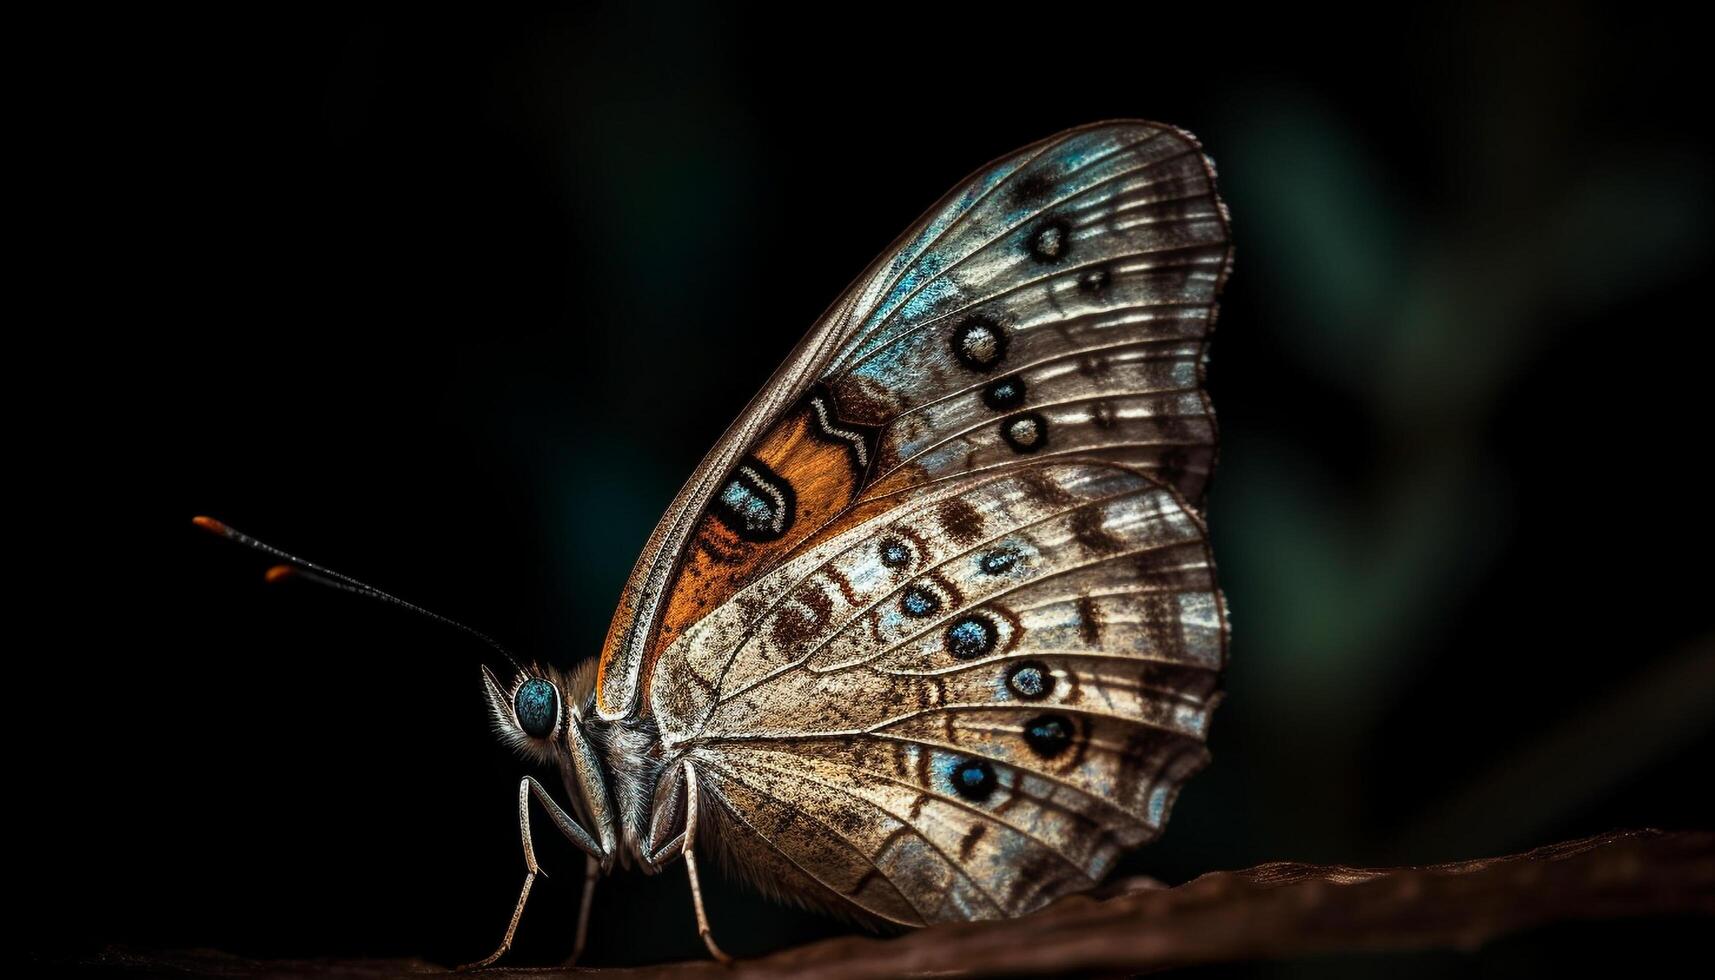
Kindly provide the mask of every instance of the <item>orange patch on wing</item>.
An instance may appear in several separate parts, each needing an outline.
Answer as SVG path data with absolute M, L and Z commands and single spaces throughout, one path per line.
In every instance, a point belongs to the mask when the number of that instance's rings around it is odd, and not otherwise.
M 814 416 L 814 408 L 806 403 L 781 419 L 761 438 L 750 455 L 789 486 L 795 501 L 793 520 L 779 537 L 766 541 L 747 541 L 710 509 L 701 519 L 668 592 L 671 597 L 644 664 L 642 689 L 647 691 L 655 660 L 682 632 L 781 561 L 814 532 L 847 508 L 858 495 L 861 477 L 855 465 L 851 443 L 823 434 Z

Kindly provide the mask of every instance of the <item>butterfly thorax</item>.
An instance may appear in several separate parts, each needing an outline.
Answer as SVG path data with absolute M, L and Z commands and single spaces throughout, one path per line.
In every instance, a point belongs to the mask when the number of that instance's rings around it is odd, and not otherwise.
M 648 852 L 652 808 L 665 766 L 658 733 L 653 720 L 632 718 L 610 723 L 594 718 L 592 690 L 584 727 L 604 765 L 604 775 L 610 796 L 609 809 L 620 837 L 620 863 L 629 868 L 634 861 L 646 870 L 654 870 L 644 856 Z
M 561 674 L 569 702 L 578 707 L 569 721 L 593 749 L 601 786 L 596 793 L 603 799 L 583 799 L 574 771 L 563 768 L 567 793 L 577 800 L 593 823 L 610 825 L 618 839 L 615 856 L 622 867 L 638 866 L 650 874 L 658 869 L 646 856 L 662 842 L 650 840 L 651 819 L 666 761 L 657 726 L 651 717 L 631 717 L 614 721 L 602 720 L 595 711 L 596 677 L 594 661 L 585 661 L 568 673 Z

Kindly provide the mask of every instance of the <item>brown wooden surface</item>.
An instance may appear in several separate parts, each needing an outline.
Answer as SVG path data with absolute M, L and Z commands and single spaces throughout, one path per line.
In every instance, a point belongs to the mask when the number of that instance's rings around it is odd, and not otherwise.
M 1144 971 L 1184 965 L 1337 953 L 1443 948 L 1472 949 L 1505 934 L 1553 922 L 1657 916 L 1715 916 L 1715 834 L 1631 830 L 1540 848 L 1523 854 L 1420 868 L 1373 869 L 1276 862 L 1239 872 L 1212 872 L 1175 888 L 1152 887 L 1147 882 L 1118 882 L 1101 897 L 1074 896 L 1025 919 L 940 926 L 889 939 L 846 937 L 814 943 L 723 968 L 709 961 L 622 970 L 490 969 L 473 977 L 577 975 L 783 977 L 809 974 L 834 980 L 924 974 L 942 976 L 1058 973 L 1079 970 Z M 167 953 L 109 950 L 76 966 L 169 975 L 246 977 L 321 976 L 365 977 L 441 972 L 444 968 L 420 960 L 250 961 L 208 951 Z

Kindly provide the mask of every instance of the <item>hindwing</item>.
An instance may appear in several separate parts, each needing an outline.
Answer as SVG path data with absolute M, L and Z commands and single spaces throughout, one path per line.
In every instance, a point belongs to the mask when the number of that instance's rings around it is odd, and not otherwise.
M 848 903 L 870 915 L 907 924 L 1016 915 L 1099 880 L 1120 853 L 1159 834 L 1177 789 L 1207 758 L 1203 742 L 1225 658 L 1225 620 L 1202 522 L 1177 490 L 1138 470 L 1105 462 L 1044 460 L 901 492 L 838 532 L 819 537 L 690 628 L 661 655 L 651 705 L 666 753 L 691 759 L 726 833 L 770 849 L 816 884 L 823 904 Z

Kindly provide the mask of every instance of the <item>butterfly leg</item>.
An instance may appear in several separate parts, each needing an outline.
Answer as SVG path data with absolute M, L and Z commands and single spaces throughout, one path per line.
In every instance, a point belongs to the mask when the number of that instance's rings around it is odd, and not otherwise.
M 532 794 L 536 797 L 555 824 L 567 838 L 586 852 L 592 862 L 601 852 L 596 840 L 561 808 L 533 777 L 525 776 L 519 786 L 519 812 L 521 839 L 527 870 L 522 889 L 501 943 L 493 953 L 481 960 L 460 966 L 459 970 L 479 969 L 492 965 L 509 950 L 536 877 L 542 873 L 534 853 L 530 825 L 529 804 Z M 586 909 L 589 895 L 593 890 L 593 878 L 586 878 Z M 583 928 L 580 924 L 580 949 Z
M 700 935 L 712 956 L 722 964 L 730 964 L 733 960 L 714 941 L 705 910 L 699 879 L 694 849 L 696 829 L 698 821 L 698 803 L 699 793 L 695 771 L 690 762 L 686 759 L 684 766 L 686 785 L 686 822 L 683 838 L 683 855 L 686 862 Z
M 586 856 L 586 873 L 573 951 L 562 965 L 566 967 L 574 966 L 583 953 L 586 944 L 593 899 L 593 895 L 600 871 L 599 863 L 594 856 Z

